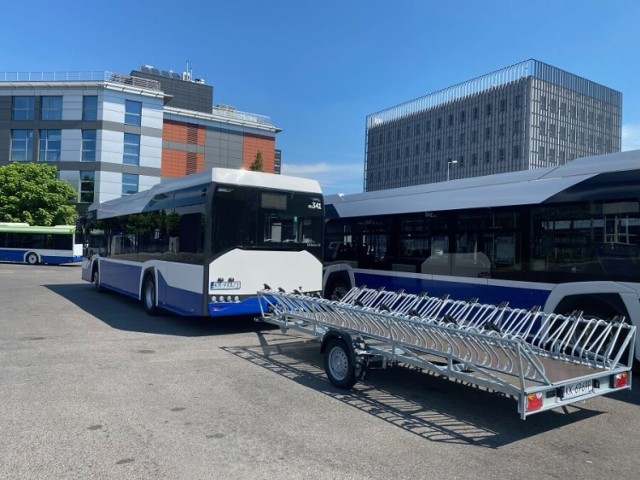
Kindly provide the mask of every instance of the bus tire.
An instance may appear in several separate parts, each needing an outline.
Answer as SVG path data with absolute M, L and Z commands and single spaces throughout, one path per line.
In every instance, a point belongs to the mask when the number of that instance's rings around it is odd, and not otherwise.
M 100 278 L 99 271 L 98 267 L 94 267 L 93 271 L 92 272 L 92 281 L 94 288 L 97 292 L 102 293 L 106 290 L 100 285 Z
M 336 275 L 331 277 L 329 281 L 325 290 L 325 298 L 332 300 L 341 300 L 350 289 L 349 281 L 342 275 Z
M 151 272 L 145 276 L 143 283 L 142 292 L 142 300 L 145 310 L 148 315 L 154 316 L 158 314 L 158 309 L 156 303 L 157 299 L 155 281 L 154 276 Z
M 37 254 L 33 252 L 28 252 L 25 258 L 26 259 L 26 263 L 30 265 L 36 265 L 40 262 L 39 261 Z
M 350 389 L 357 381 L 355 364 L 350 351 L 345 341 L 339 338 L 332 338 L 328 343 L 325 350 L 324 359 L 324 365 L 326 373 L 330 382 L 335 386 L 342 389 Z

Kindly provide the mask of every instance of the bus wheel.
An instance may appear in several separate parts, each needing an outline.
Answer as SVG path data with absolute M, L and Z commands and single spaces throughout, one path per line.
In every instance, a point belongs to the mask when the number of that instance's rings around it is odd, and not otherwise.
M 101 293 L 104 292 L 104 288 L 100 285 L 99 271 L 97 267 L 93 269 L 92 278 L 92 282 L 96 291 Z
M 330 340 L 325 350 L 324 363 L 326 373 L 331 383 L 338 388 L 349 389 L 356 383 L 356 369 L 347 346 L 343 339 L 335 338 Z
M 153 316 L 157 315 L 158 311 L 156 304 L 156 291 L 154 277 L 152 274 L 148 274 L 145 278 L 143 285 L 143 290 L 142 299 L 146 313 Z
M 349 290 L 349 286 L 346 280 L 342 276 L 338 276 L 332 279 L 331 279 L 325 292 L 325 298 L 333 300 L 341 300 L 346 294 Z
M 28 263 L 30 265 L 37 265 L 39 262 L 37 254 L 33 252 L 29 252 L 26 257 L 26 263 Z

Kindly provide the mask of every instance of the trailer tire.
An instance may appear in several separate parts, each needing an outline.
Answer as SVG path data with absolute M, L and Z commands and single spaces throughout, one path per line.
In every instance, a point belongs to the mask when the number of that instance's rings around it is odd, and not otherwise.
M 142 292 L 142 300 L 145 310 L 149 316 L 156 316 L 158 313 L 158 309 L 156 303 L 157 296 L 154 275 L 150 273 L 145 276 L 143 283 Z
M 339 338 L 329 340 L 325 350 L 324 361 L 325 371 L 331 383 L 335 386 L 342 389 L 350 389 L 357 382 L 355 361 L 345 341 Z

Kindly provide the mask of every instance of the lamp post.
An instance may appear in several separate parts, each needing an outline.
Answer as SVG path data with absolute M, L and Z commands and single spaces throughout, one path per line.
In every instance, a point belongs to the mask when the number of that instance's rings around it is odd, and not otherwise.
M 447 161 L 447 181 L 449 181 L 450 175 L 450 165 L 453 164 L 457 164 L 458 162 L 457 160 Z

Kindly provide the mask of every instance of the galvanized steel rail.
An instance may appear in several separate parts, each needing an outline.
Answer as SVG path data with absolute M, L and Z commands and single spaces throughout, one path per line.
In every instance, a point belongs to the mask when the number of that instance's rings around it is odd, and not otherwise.
M 477 298 L 466 301 L 389 291 L 364 288 L 352 288 L 339 302 L 296 293 L 268 290 L 257 292 L 263 303 L 262 317 L 265 321 L 278 325 L 284 331 L 291 328 L 322 338 L 333 330 L 366 339 L 367 349 L 358 354 L 382 357 L 385 361 L 407 363 L 438 374 L 490 388 L 518 398 L 521 417 L 527 416 L 526 395 L 546 391 L 584 379 L 590 380 L 629 370 L 632 361 L 636 330 L 621 319 L 606 320 L 586 318 L 579 311 L 567 316 L 542 312 L 538 307 L 529 310 L 510 308 L 507 304 L 491 305 L 478 303 Z M 609 392 L 597 379 L 597 389 L 580 396 L 581 399 Z M 570 403 L 570 399 L 557 399 L 547 403 L 545 409 Z

